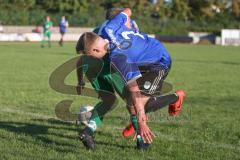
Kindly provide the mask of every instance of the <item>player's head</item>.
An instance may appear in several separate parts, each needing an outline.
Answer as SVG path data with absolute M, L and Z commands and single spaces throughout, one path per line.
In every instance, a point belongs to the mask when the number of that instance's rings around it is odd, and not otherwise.
M 65 16 L 62 16 L 61 19 L 64 20 L 65 20 Z
M 50 21 L 50 16 L 46 16 L 46 20 L 49 21 Z
M 98 58 L 102 58 L 107 52 L 107 50 L 108 42 L 107 42 L 102 38 L 100 36 L 93 32 L 86 32 L 82 34 L 78 41 L 76 46 L 76 50 L 78 54 L 81 52 L 88 55 Z

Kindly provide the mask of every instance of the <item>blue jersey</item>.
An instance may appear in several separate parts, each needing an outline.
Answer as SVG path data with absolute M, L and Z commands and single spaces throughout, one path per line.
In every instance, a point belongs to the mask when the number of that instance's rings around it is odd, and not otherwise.
M 98 30 L 97 31 L 96 33 L 99 35 L 103 35 L 103 33 L 104 35 L 103 30 L 106 26 L 109 21 L 110 20 L 106 20 L 106 21 L 96 28 L 94 28 Z M 131 24 L 132 28 L 134 31 L 138 32 L 138 27 L 137 23 L 133 20 L 131 20 Z
M 68 23 L 66 20 L 61 20 L 59 24 L 59 28 L 61 33 L 65 33 L 66 31 L 66 30 Z
M 139 70 L 139 66 L 161 66 L 167 69 L 170 65 L 171 61 L 169 54 L 166 49 L 159 41 L 154 38 L 149 37 L 148 35 L 143 33 L 139 33 L 135 28 L 131 29 L 127 28 L 125 24 L 128 20 L 128 16 L 123 12 L 119 13 L 114 19 L 110 20 L 102 29 L 102 37 L 110 42 L 110 51 L 109 56 L 111 64 L 120 72 L 122 76 L 126 83 L 127 83 L 142 76 Z

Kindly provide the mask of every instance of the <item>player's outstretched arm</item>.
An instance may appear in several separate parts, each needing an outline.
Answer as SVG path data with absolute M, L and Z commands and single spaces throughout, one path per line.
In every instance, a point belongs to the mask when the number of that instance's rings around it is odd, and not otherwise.
M 139 30 L 139 28 L 137 24 L 133 19 L 132 21 L 130 17 L 132 16 L 132 12 L 130 8 L 125 8 L 124 10 L 123 8 L 123 12 L 128 16 L 128 22 L 126 24 L 127 27 L 132 28 L 132 27 L 136 29 L 138 32 Z
M 132 14 L 131 9 L 127 10 L 129 9 L 121 8 L 110 8 L 112 9 L 108 9 L 106 13 L 106 20 L 110 20 L 114 18 L 114 17 L 120 13 L 125 11 L 126 13 L 124 14 L 128 15 L 129 18 Z M 139 28 L 136 22 L 137 21 L 131 20 L 131 27 L 132 27 L 138 31 L 139 31 Z
M 131 17 L 132 13 L 131 9 L 129 8 L 125 8 L 123 11 L 124 13 L 128 15 L 128 17 Z
M 127 8 L 124 9 L 123 8 L 121 12 L 115 12 L 118 14 L 115 16 L 111 15 L 113 18 L 109 20 L 109 22 L 106 27 L 109 28 L 113 29 L 117 27 L 115 26 L 119 26 L 123 25 L 128 26 L 126 27 L 131 28 L 131 22 L 130 18 L 132 14 L 131 9 Z
M 129 82 L 128 86 L 127 86 L 131 94 L 131 99 L 138 117 L 139 129 L 140 134 L 143 139 L 143 141 L 147 143 L 151 143 L 153 141 L 154 135 L 150 129 L 147 124 L 147 120 L 144 107 L 146 103 L 149 99 L 149 97 L 147 97 L 141 94 L 140 90 L 136 81 L 137 80 L 135 80 L 130 83 Z
M 77 86 L 76 90 L 77 88 L 77 93 L 80 95 L 82 91 L 83 87 L 84 89 L 85 83 L 83 79 L 83 73 L 82 64 L 83 66 L 81 58 L 77 61 L 76 66 L 76 71 L 78 83 L 77 82 Z
M 123 10 L 123 14 L 124 13 L 128 16 L 127 21 L 125 24 L 128 28 L 131 28 L 131 21 L 130 16 L 131 18 L 132 13 L 130 8 L 126 8 Z

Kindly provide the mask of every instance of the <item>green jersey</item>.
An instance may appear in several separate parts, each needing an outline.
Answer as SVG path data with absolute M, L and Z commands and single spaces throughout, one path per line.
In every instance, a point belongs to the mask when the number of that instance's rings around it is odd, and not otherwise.
M 54 24 L 50 21 L 45 21 L 44 23 L 43 30 L 44 28 L 44 32 L 52 32 L 49 30 L 53 25 Z

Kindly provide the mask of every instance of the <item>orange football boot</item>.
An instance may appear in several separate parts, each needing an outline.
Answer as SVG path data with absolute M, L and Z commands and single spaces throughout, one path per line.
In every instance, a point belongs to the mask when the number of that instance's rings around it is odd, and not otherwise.
M 180 113 L 184 99 L 186 95 L 184 91 L 182 90 L 178 90 L 177 92 L 176 90 L 177 97 L 178 95 L 178 100 L 175 102 L 169 105 L 169 107 L 168 111 L 170 116 L 176 116 Z
M 131 122 L 123 131 L 122 134 L 125 138 L 130 136 L 135 133 L 135 130 Z

